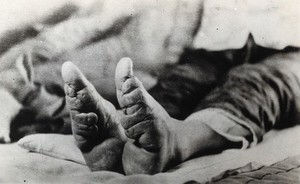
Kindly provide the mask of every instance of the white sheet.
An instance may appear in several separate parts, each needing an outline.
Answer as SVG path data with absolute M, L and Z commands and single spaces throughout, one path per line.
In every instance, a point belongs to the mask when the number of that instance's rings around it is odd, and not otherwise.
M 201 157 L 186 162 L 177 167 L 172 171 L 165 173 L 160 173 L 153 176 L 143 175 L 125 176 L 117 173 L 105 171 L 91 173 L 86 166 L 72 162 L 36 153 L 30 153 L 14 144 L 10 145 L 0 145 L 0 182 L 22 182 L 25 180 L 31 183 L 119 183 L 168 183 L 172 184 L 181 183 L 191 180 L 202 182 L 208 181 L 213 177 L 226 170 L 243 166 L 250 162 L 260 162 L 258 163 L 269 165 L 288 157 L 300 154 L 300 124 L 298 126 L 279 131 L 273 131 L 267 134 L 264 141 L 257 146 L 244 151 L 238 150 L 228 150 L 220 154 Z M 68 142 L 59 141 L 56 143 L 62 145 Z M 64 155 L 68 155 L 67 150 Z
M 218 50 L 232 48 L 241 48 L 245 43 L 250 32 L 253 36 L 257 44 L 266 47 L 281 49 L 287 46 L 295 46 L 300 47 L 300 2 L 297 0 L 263 0 L 203 0 L 204 4 L 203 8 L 204 10 L 203 17 L 200 28 L 196 35 L 193 45 L 196 48 L 203 48 L 211 50 Z M 0 41 L 5 31 L 23 27 L 27 25 L 33 25 L 41 22 L 52 13 L 56 11 L 67 3 L 72 4 L 83 10 L 87 9 L 95 0 L 87 0 L 83 1 L 77 0 L 29 0 L 25 1 L 13 0 L 0 0 Z M 121 5 L 121 9 L 124 3 L 116 1 L 112 1 L 116 6 Z M 123 8 L 130 8 L 130 5 Z M 101 2 L 106 0 L 97 0 Z

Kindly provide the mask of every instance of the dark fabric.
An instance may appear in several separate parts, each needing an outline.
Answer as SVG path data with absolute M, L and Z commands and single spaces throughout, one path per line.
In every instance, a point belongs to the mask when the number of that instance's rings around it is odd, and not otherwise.
M 280 52 L 280 51 L 272 49 L 264 48 L 255 44 L 251 34 L 244 48 L 219 51 L 207 51 L 202 49 L 196 50 L 186 49 L 182 56 L 180 58 L 179 62 L 175 64 L 166 66 L 160 73 L 158 77 L 158 84 L 148 92 L 167 110 L 167 111 L 173 118 L 183 119 L 187 117 L 195 108 L 199 102 L 203 98 L 216 87 L 219 82 L 231 68 L 247 63 L 256 63 L 273 54 Z M 291 48 L 286 48 L 284 52 L 291 50 Z
M 166 67 L 160 76 L 158 84 L 154 88 L 150 90 L 150 94 L 167 110 L 170 115 L 176 118 L 182 119 L 192 112 L 195 107 L 201 98 L 214 88 L 221 72 L 213 62 L 215 60 L 211 60 L 201 57 L 201 60 L 197 62 L 193 62 L 193 61 L 172 65 Z
M 275 127 L 285 128 L 296 123 L 294 116 L 300 113 L 297 109 L 299 98 L 300 87 L 298 79 L 289 66 L 296 66 L 284 59 L 281 60 L 274 60 L 272 64 L 268 61 L 257 64 L 246 64 L 233 68 L 224 78 L 222 84 L 205 97 L 205 98 L 198 106 L 197 110 L 205 109 L 210 107 L 223 109 L 229 112 L 248 123 L 253 129 L 259 142 L 262 138 L 262 137 L 266 132 Z M 250 135 L 247 139 L 251 142 L 251 137 Z M 280 62 L 285 62 L 285 65 L 281 64 Z M 300 60 L 297 64 L 300 67 Z M 286 123 L 290 121 L 290 125 Z M 298 61 L 293 61 L 293 64 Z
M 217 52 L 210 52 L 203 50 L 186 50 L 182 56 L 178 64 L 175 64 L 166 66 L 159 76 L 158 84 L 148 92 L 167 110 L 167 111 L 173 118 L 183 119 L 187 117 L 194 109 L 202 98 L 215 88 L 219 80 L 234 64 L 232 57 L 238 54 L 235 53 L 241 52 L 241 50 L 237 50 Z M 229 53 L 230 56 L 226 55 Z
M 297 117 L 300 113 L 299 109 L 300 93 L 299 77 L 295 73 L 294 67 L 300 66 L 300 52 L 296 49 L 288 48 L 282 51 L 276 51 L 256 46 L 250 38 L 244 49 L 218 52 L 209 52 L 201 50 L 197 51 L 186 51 L 179 63 L 168 67 L 161 73 L 158 83 L 150 92 L 154 97 L 167 111 L 171 116 L 182 120 L 192 113 L 208 108 L 217 108 L 222 109 L 232 114 L 242 121 L 247 123 L 247 128 L 251 127 L 253 133 L 257 140 L 261 141 L 264 134 L 272 128 L 282 128 L 290 126 L 300 121 L 299 117 Z M 250 130 L 248 135 L 243 135 L 250 143 L 254 140 Z M 294 58 L 284 57 L 295 53 L 298 57 Z M 285 123 L 290 121 L 290 125 Z M 278 55 L 280 57 L 273 57 Z

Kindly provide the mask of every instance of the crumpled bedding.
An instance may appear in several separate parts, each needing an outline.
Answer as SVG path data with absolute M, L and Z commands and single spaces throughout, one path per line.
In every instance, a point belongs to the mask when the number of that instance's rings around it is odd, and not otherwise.
M 227 171 L 218 176 L 213 178 L 211 183 L 257 183 L 261 184 L 268 183 L 289 183 L 293 184 L 296 183 L 300 183 L 300 177 L 299 179 L 300 171 L 300 155 L 288 158 L 276 163 L 269 166 L 260 165 L 259 163 L 250 163 L 240 168 L 232 170 Z
M 270 48 L 281 49 L 287 46 L 291 46 L 300 47 L 300 36 L 299 31 L 300 13 L 299 11 L 300 5 L 299 1 L 295 0 L 279 1 L 281 0 L 266 0 L 262 2 L 259 0 L 237 0 L 198 0 L 196 1 L 186 1 L 181 5 L 184 5 L 183 12 L 177 12 L 185 16 L 178 20 L 182 29 L 187 29 L 184 27 L 197 27 L 200 21 L 193 20 L 204 9 L 201 24 L 195 34 L 194 40 L 191 44 L 191 47 L 212 50 L 219 50 L 233 48 L 241 48 L 245 43 L 250 33 L 253 35 L 255 42 L 259 45 Z M 15 39 L 15 35 L 7 33 L 12 31 L 20 37 L 24 36 L 25 31 L 28 26 L 35 26 L 36 29 L 41 24 L 47 22 L 48 18 L 53 17 L 55 13 L 65 18 L 77 11 L 84 12 L 91 8 L 93 2 L 98 1 L 104 4 L 105 0 L 88 0 L 84 1 L 76 0 L 29 0 L 25 2 L 21 2 L 17 0 L 2 0 L 0 3 L 0 42 L 2 46 Z M 115 8 L 115 12 L 128 11 L 138 11 L 139 7 L 131 7 L 130 3 L 135 4 L 134 0 L 126 1 L 109 1 Z M 165 21 L 163 26 L 167 27 L 173 23 L 168 21 L 168 14 L 176 9 L 176 1 L 161 0 L 156 2 L 156 4 L 166 4 L 164 16 L 160 17 Z M 68 10 L 65 14 L 60 12 Z M 199 12 L 191 13 L 190 10 Z M 195 4 L 195 7 L 188 4 Z M 142 4 L 152 4 L 146 2 Z M 146 28 L 150 25 L 145 24 Z
M 193 180 L 199 182 L 204 182 L 208 181 L 219 173 L 229 169 L 240 167 L 250 162 L 255 161 L 264 164 L 269 165 L 286 158 L 286 157 L 300 154 L 300 129 L 299 126 L 278 132 L 274 131 L 265 136 L 265 141 L 255 147 L 245 151 L 237 150 L 228 150 L 218 155 L 206 156 L 188 161 L 175 168 L 171 172 L 157 174 L 153 176 L 146 175 L 126 176 L 116 173 L 105 171 L 91 173 L 86 166 L 70 161 L 71 159 L 62 160 L 61 158 L 55 158 L 42 154 L 29 152 L 19 147 L 15 144 L 7 145 L 0 145 L 0 183 L 7 183 L 80 183 L 183 183 Z M 262 2 L 258 0 L 254 1 L 214 0 L 206 0 L 203 5 L 204 10 L 200 29 L 196 31 L 195 36 L 191 43 L 187 43 L 190 47 L 197 48 L 204 48 L 210 50 L 218 50 L 234 48 L 242 48 L 251 32 L 256 43 L 260 45 L 272 48 L 281 49 L 287 46 L 300 46 L 299 27 L 299 2 L 295 0 L 283 1 L 278 0 L 274 1 L 269 0 Z M 17 0 L 4 0 L 0 2 L 0 47 L 10 42 L 7 38 L 7 32 L 18 29 L 21 36 L 22 30 L 31 25 L 39 26 L 39 23 L 43 22 L 56 11 L 68 4 L 74 5 L 76 9 L 83 10 L 87 8 L 93 0 L 87 1 L 73 0 L 57 0 L 49 2 L 48 0 L 29 0 L 23 3 Z M 185 24 L 191 24 L 183 19 L 178 22 L 182 24 L 183 28 Z M 173 52 L 177 52 L 177 48 L 168 48 Z M 195 27 L 200 22 L 194 21 Z M 259 8 L 254 4 L 260 4 Z M 173 40 L 175 44 L 179 40 Z M 194 25 L 188 25 L 190 28 Z
M 289 157 L 300 155 L 300 146 L 299 142 L 300 126 L 298 126 L 278 131 L 274 130 L 265 135 L 263 142 L 255 147 L 245 150 L 227 150 L 220 154 L 201 157 L 187 161 L 167 172 L 157 174 L 152 176 L 148 175 L 141 175 L 125 176 L 121 174 L 107 171 L 91 172 L 86 166 L 79 163 L 73 162 L 71 156 L 69 159 L 65 158 L 52 157 L 42 154 L 28 151 L 19 147 L 17 144 L 5 145 L 0 145 L 0 179 L 1 183 L 15 183 L 19 182 L 38 183 L 171 183 L 169 184 L 184 183 L 190 181 L 203 182 L 207 182 L 217 178 L 220 173 L 237 168 L 242 167 L 251 162 L 261 163 L 259 165 L 270 165 L 280 161 Z M 56 143 L 62 145 L 70 142 L 66 140 L 65 142 L 61 141 Z M 48 139 L 46 142 L 52 140 Z
M 300 2 L 296 0 L 280 1 L 282 0 L 266 0 L 262 1 L 258 0 L 208 0 L 204 2 L 204 11 L 201 26 L 195 37 L 193 44 L 194 48 L 202 48 L 210 50 L 221 50 L 231 48 L 239 48 L 243 47 L 250 33 L 257 44 L 264 47 L 278 49 L 282 49 L 288 46 L 292 46 L 299 47 L 300 41 L 300 23 Z

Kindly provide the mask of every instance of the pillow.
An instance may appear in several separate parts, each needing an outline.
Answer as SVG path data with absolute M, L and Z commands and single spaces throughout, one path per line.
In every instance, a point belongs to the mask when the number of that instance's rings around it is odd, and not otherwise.
M 80 151 L 75 144 L 74 139 L 72 135 L 52 134 L 32 134 L 34 135 L 29 135 L 23 138 L 18 141 L 18 145 L 23 148 L 32 152 L 36 152 L 39 153 L 53 157 L 65 160 L 67 160 L 82 164 L 86 164 L 84 159 Z

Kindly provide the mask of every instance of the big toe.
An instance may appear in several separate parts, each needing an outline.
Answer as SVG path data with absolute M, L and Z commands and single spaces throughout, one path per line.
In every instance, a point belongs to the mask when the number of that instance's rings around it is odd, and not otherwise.
M 125 81 L 132 76 L 133 76 L 133 67 L 132 60 L 129 58 L 122 58 L 117 65 L 115 73 L 115 80 L 117 91 L 121 91 L 122 86 Z
M 89 82 L 88 81 L 83 74 L 79 69 L 79 68 L 72 63 L 73 62 L 68 61 L 63 64 L 62 67 L 61 71 L 63 80 L 65 83 L 66 84 L 76 91 L 80 90 L 84 88 L 88 85 Z
M 86 110 L 90 110 L 94 111 L 96 110 L 97 100 L 99 99 L 99 95 L 96 91 L 92 84 L 88 81 L 79 69 L 71 62 L 65 62 L 62 66 L 62 77 L 65 83 L 65 91 L 67 98 L 66 99 L 68 106 L 72 109 L 81 110 L 79 111 Z

